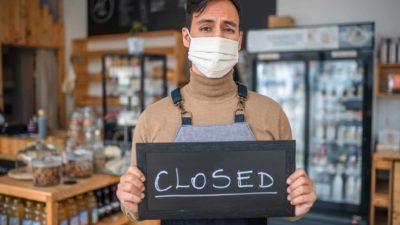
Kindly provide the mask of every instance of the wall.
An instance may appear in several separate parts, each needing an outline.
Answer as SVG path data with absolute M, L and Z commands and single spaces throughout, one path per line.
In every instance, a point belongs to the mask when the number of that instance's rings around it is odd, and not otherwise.
M 371 21 L 375 22 L 376 36 L 378 40 L 381 37 L 400 37 L 400 28 L 399 24 L 400 18 L 400 0 L 294 0 L 277 0 L 277 15 L 289 15 L 295 18 L 297 25 L 327 24 L 332 23 L 358 22 L 363 21 Z M 374 113 L 373 117 L 374 133 L 384 128 L 388 128 L 400 130 L 400 99 L 375 98 L 374 105 Z
M 70 60 L 72 49 L 72 40 L 79 38 L 87 38 L 87 2 L 89 1 L 83 0 L 63 0 L 63 11 L 65 35 L 65 74 L 66 78 L 69 75 L 71 67 Z M 70 114 L 73 109 L 73 100 L 72 96 L 67 96 L 67 120 Z

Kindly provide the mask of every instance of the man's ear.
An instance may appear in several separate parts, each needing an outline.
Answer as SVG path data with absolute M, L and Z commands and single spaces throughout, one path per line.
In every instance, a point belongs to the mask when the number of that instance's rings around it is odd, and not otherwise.
M 243 33 L 244 32 L 240 31 L 238 44 L 239 46 L 238 47 L 239 51 L 240 51 L 242 47 Z
M 187 48 L 189 48 L 190 44 L 190 39 L 189 35 L 188 30 L 187 28 L 183 27 L 181 32 L 182 34 L 183 45 Z

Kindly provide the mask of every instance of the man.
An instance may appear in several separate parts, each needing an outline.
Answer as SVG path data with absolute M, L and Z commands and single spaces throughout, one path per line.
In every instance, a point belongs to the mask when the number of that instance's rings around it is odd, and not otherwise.
M 253 92 L 244 91 L 246 87 L 238 85 L 233 81 L 232 70 L 238 59 L 238 52 L 241 47 L 243 34 L 239 29 L 239 19 L 240 9 L 237 0 L 187 0 L 187 27 L 182 29 L 183 43 L 189 50 L 189 59 L 192 63 L 189 84 L 184 87 L 173 92 L 172 97 L 168 97 L 148 107 L 145 112 L 141 115 L 134 133 L 132 149 L 132 166 L 121 178 L 118 188 L 117 195 L 122 204 L 123 211 L 133 221 L 138 210 L 138 205 L 144 197 L 144 184 L 145 178 L 141 171 L 135 166 L 136 158 L 135 143 L 162 142 L 226 141 L 233 140 L 241 141 L 258 140 L 291 140 L 291 130 L 287 117 L 279 105 L 271 99 Z M 303 169 L 297 169 L 288 179 L 288 199 L 295 208 L 295 219 L 302 216 L 309 211 L 316 199 L 316 194 L 312 182 Z M 266 218 L 261 220 L 249 219 L 223 220 L 196 220 L 162 221 L 162 224 L 266 224 Z

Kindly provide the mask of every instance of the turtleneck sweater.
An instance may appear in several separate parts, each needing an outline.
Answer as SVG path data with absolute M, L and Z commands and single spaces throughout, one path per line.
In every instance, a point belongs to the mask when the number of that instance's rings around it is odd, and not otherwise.
M 230 124 L 234 123 L 234 117 L 238 102 L 237 86 L 233 79 L 232 72 L 221 78 L 209 78 L 196 74 L 191 71 L 190 82 L 181 89 L 181 93 L 185 109 L 192 113 L 192 125 L 217 125 Z M 177 106 L 173 104 L 172 98 L 169 96 L 149 106 L 141 115 L 139 119 L 134 132 L 132 148 L 132 164 L 136 166 L 136 143 L 173 142 L 174 139 L 181 126 L 181 116 L 180 111 Z M 279 104 L 267 97 L 256 93 L 252 91 L 248 91 L 248 97 L 245 106 L 245 119 L 255 136 L 257 140 L 290 140 L 292 137 L 290 125 L 286 116 Z
M 237 86 L 233 79 L 232 72 L 221 78 L 208 78 L 191 71 L 189 83 L 181 89 L 181 93 L 185 109 L 192 114 L 192 125 L 217 125 L 230 124 L 234 123 L 234 118 L 239 98 L 237 91 Z M 136 143 L 150 143 L 159 142 L 164 143 L 173 142 L 181 125 L 181 113 L 177 106 L 173 104 L 172 98 L 169 96 L 147 107 L 140 117 L 137 124 L 134 132 L 132 148 L 132 165 L 136 165 Z M 290 140 L 292 137 L 290 125 L 286 116 L 279 104 L 267 97 L 256 93 L 249 90 L 244 113 L 245 119 L 257 140 Z M 128 213 L 127 215 L 129 219 L 134 220 Z M 126 210 L 122 207 L 125 214 Z

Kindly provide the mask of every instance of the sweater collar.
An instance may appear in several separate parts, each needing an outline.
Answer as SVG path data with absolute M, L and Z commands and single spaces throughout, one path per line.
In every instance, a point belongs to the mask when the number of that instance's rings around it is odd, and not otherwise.
M 208 78 L 201 75 L 197 74 L 190 70 L 190 81 L 186 89 L 188 94 L 193 97 L 200 100 L 211 101 L 221 101 L 229 99 L 237 95 L 237 86 L 233 79 L 233 70 L 221 78 Z

